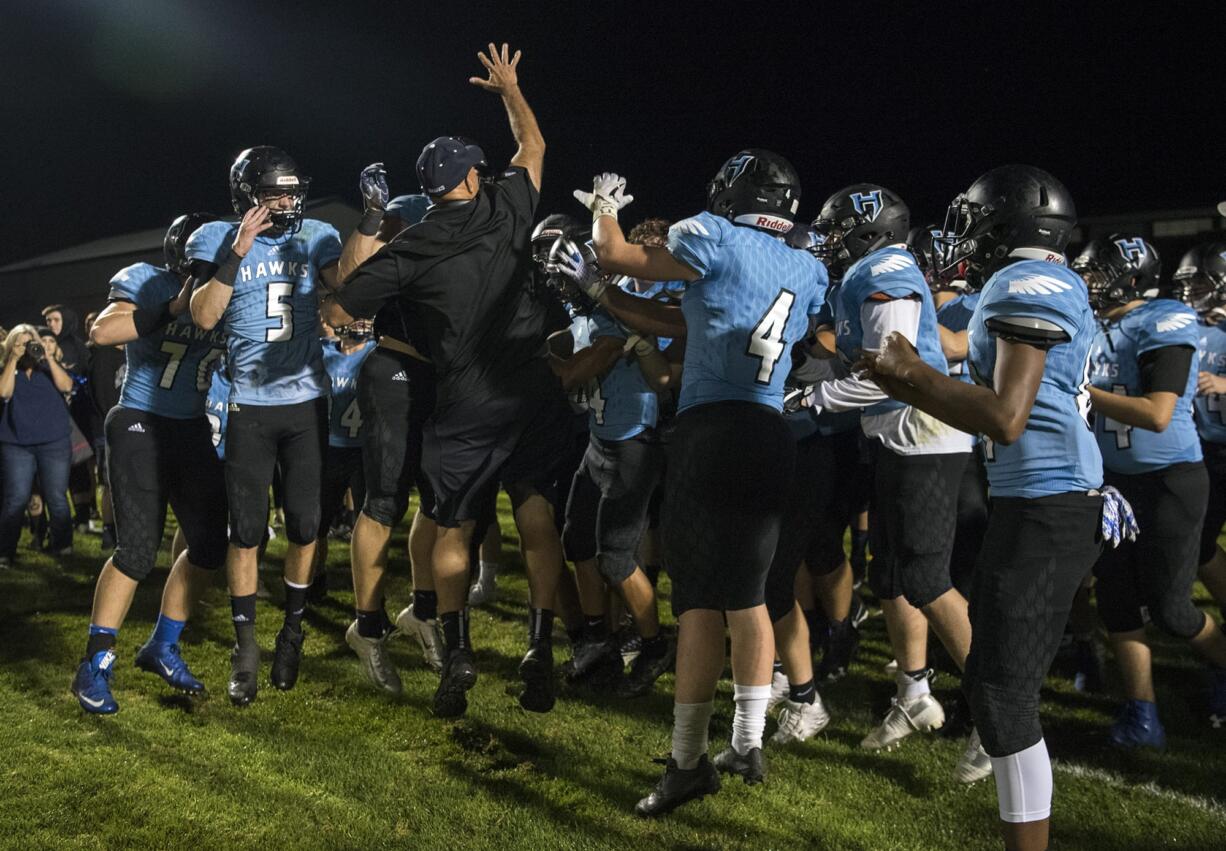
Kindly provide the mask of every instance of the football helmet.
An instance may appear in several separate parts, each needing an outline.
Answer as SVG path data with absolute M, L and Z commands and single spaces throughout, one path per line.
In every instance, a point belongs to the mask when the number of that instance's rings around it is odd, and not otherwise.
M 1183 257 L 1173 276 L 1175 295 L 1178 299 L 1194 309 L 1202 318 L 1226 307 L 1226 242 L 1201 243 L 1187 252 Z
M 230 170 L 229 183 L 232 202 L 235 212 L 240 216 L 261 203 L 264 199 L 288 195 L 294 203 L 288 210 L 271 210 L 270 220 L 280 233 L 296 233 L 301 227 L 307 193 L 311 179 L 301 174 L 294 160 L 281 149 L 265 145 L 248 148 L 239 154 Z
M 799 203 L 801 189 L 798 174 L 790 162 L 782 156 L 768 150 L 752 148 L 743 150 L 726 161 L 707 186 L 707 211 L 738 224 L 752 226 L 779 235 L 791 230 Z
M 815 250 L 816 255 L 825 262 L 833 275 L 841 276 L 848 266 L 871 251 L 892 244 L 905 242 L 910 228 L 910 218 L 908 206 L 892 191 L 874 184 L 860 183 L 845 188 L 833 194 L 827 199 L 812 226 L 824 240 Z
M 542 269 L 548 261 L 552 249 L 560 237 L 572 235 L 581 230 L 581 224 L 574 218 L 564 213 L 557 213 L 544 217 L 534 228 L 530 237 L 533 261 Z
M 599 266 L 589 234 L 585 232 L 574 232 L 556 237 L 544 262 L 543 269 L 546 274 L 545 285 L 555 291 L 572 315 L 589 315 L 597 309 L 598 303 L 583 290 L 587 282 L 606 276 Z M 578 256 L 567 256 L 576 251 Z
M 1094 240 L 1087 244 L 1080 254 L 1069 264 L 1087 283 L 1091 305 L 1097 310 L 1109 309 L 1141 298 L 1146 291 L 1157 288 L 1161 269 L 1161 260 L 1154 247 L 1141 237 L 1126 236 L 1116 233 L 1103 240 Z
M 209 213 L 199 212 L 181 215 L 174 220 L 165 234 L 163 246 L 166 268 L 182 276 L 188 276 L 191 272 L 191 262 L 186 255 L 186 244 L 191 235 L 201 226 L 206 223 L 219 220 L 219 217 Z

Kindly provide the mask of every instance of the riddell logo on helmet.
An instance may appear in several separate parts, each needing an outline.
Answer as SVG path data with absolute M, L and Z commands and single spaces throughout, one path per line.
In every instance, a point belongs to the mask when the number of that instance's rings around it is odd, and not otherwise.
M 786 220 L 769 216 L 759 216 L 755 223 L 757 226 L 772 230 L 783 232 L 790 230 L 791 223 Z
M 276 185 L 280 186 L 283 185 L 291 185 L 296 186 L 300 183 L 298 177 L 294 175 L 281 175 L 276 178 Z

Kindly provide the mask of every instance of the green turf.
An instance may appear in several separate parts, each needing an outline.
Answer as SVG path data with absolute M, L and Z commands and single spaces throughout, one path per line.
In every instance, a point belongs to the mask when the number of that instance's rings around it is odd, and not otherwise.
M 761 788 L 726 781 L 723 792 L 656 822 L 639 821 L 630 811 L 659 775 L 651 759 L 667 752 L 672 680 L 666 676 L 652 697 L 626 702 L 565 691 L 551 715 L 522 712 L 512 695 L 526 635 L 525 580 L 515 564 L 516 540 L 504 514 L 507 556 L 499 603 L 475 612 L 471 621 L 481 674 L 465 720 L 437 721 L 427 712 L 436 677 L 421 667 L 417 649 L 401 639 L 393 652 L 406 686 L 402 698 L 390 700 L 366 686 L 343 639 L 353 597 L 349 591 L 334 591 L 331 602 L 309 615 L 306 657 L 298 688 L 283 694 L 265 685 L 251 708 L 235 710 L 224 697 L 231 634 L 225 590 L 213 588 L 184 636 L 184 656 L 215 696 L 193 703 L 170 695 L 158 679 L 132 668 L 132 656 L 155 620 L 165 565 L 144 585 L 120 637 L 114 690 L 123 710 L 115 717 L 85 717 L 67 689 L 84 644 L 94 578 L 100 565 L 97 536 L 78 536 L 78 555 L 61 563 L 21 550 L 19 567 L 0 576 L 0 848 L 532 848 L 972 849 L 997 847 L 995 795 L 991 781 L 964 789 L 948 779 L 962 743 L 916 735 L 891 754 L 866 754 L 857 745 L 892 694 L 881 618 L 869 619 L 859 661 L 849 678 L 821 690 L 835 720 L 815 742 L 768 750 L 770 776 Z M 1226 730 L 1211 731 L 1203 719 L 1203 681 L 1190 655 L 1162 642 L 1157 677 L 1171 747 L 1165 754 L 1120 755 L 1104 747 L 1112 700 L 1078 694 L 1066 680 L 1054 679 L 1045 694 L 1044 723 L 1056 767 L 1055 848 L 1226 848 Z M 714 748 L 726 741 L 731 721 L 731 688 L 722 684 L 711 732 Z M 262 646 L 269 649 L 280 618 L 274 606 L 261 602 L 258 627 Z M 407 601 L 407 564 L 393 560 L 392 613 Z M 328 555 L 335 586 L 346 582 L 347 547 L 334 542 Z M 948 695 L 956 681 L 940 678 L 938 692 Z M 283 548 L 274 541 L 268 561 L 278 563 Z

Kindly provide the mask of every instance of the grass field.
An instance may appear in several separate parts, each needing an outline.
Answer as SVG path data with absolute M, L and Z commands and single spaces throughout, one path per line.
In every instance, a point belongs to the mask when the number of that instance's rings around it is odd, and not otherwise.
M 184 656 L 214 694 L 196 703 L 171 695 L 158 679 L 132 668 L 132 656 L 155 620 L 165 565 L 142 587 L 120 640 L 114 689 L 122 710 L 113 717 L 85 717 L 67 689 L 82 649 L 99 557 L 97 536 L 78 536 L 78 555 L 60 562 L 21 550 L 19 567 L 0 575 L 0 848 L 356 848 L 533 848 L 974 849 L 996 847 L 996 805 L 991 780 L 966 789 L 948 779 L 963 743 L 930 736 L 914 736 L 891 754 L 869 754 L 857 746 L 892 694 L 882 620 L 869 619 L 858 665 L 846 679 L 821 690 L 835 718 L 823 735 L 801 746 L 768 749 L 770 776 L 760 788 L 726 781 L 722 792 L 658 822 L 641 822 L 630 813 L 634 803 L 656 780 L 661 769 L 650 760 L 667 752 L 672 681 L 666 676 L 651 696 L 628 703 L 565 690 L 551 715 L 522 712 L 512 695 L 526 635 L 525 581 L 515 561 L 516 539 L 504 513 L 507 548 L 501 600 L 471 617 L 481 675 L 465 719 L 446 723 L 428 715 L 436 677 L 421 666 L 418 649 L 402 639 L 393 652 L 404 676 L 404 695 L 392 701 L 366 686 L 343 639 L 353 595 L 335 590 L 329 603 L 309 615 L 304 669 L 297 689 L 283 694 L 263 684 L 256 704 L 244 710 L 232 708 L 224 694 L 232 636 L 224 588 L 212 589 L 184 636 Z M 1160 644 L 1157 677 L 1170 746 L 1165 754 L 1118 755 L 1105 747 L 1113 700 L 1078 694 L 1067 680 L 1054 679 L 1045 694 L 1044 725 L 1057 767 L 1053 847 L 1069 849 L 1226 848 L 1226 730 L 1207 729 L 1199 668 L 1187 654 Z M 722 684 L 712 731 L 713 748 L 726 742 L 732 716 L 731 685 Z M 280 613 L 261 602 L 258 626 L 266 673 Z M 395 559 L 389 606 L 393 615 L 408 598 L 407 562 Z M 335 587 L 347 581 L 347 546 L 334 542 L 328 555 Z M 937 690 L 949 694 L 957 682 L 943 676 Z M 280 563 L 279 540 L 268 559 Z

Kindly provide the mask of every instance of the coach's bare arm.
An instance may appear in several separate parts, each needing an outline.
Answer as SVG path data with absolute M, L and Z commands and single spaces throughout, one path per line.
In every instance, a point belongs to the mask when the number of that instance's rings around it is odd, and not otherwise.
M 488 47 L 488 55 L 480 52 L 476 55 L 489 72 L 489 78 L 471 77 L 471 83 L 501 96 L 508 115 L 511 132 L 519 147 L 510 164 L 525 169 L 534 187 L 539 191 L 542 177 L 545 143 L 534 115 L 518 86 L 517 67 L 523 53 L 517 49 L 512 57 L 506 42 L 498 50 L 493 42 Z

